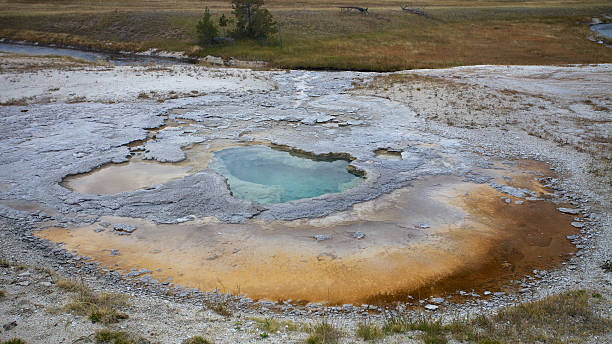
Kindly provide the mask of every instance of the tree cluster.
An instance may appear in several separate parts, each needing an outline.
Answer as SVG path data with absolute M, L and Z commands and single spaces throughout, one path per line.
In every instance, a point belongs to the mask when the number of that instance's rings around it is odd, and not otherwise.
M 276 23 L 268 10 L 262 7 L 265 2 L 262 0 L 232 0 L 232 12 L 234 19 L 227 18 L 224 14 L 219 17 L 218 24 L 223 30 L 225 35 L 226 27 L 232 24 L 236 24 L 230 34 L 231 36 L 238 39 L 244 38 L 248 39 L 265 40 L 275 31 Z M 196 26 L 196 29 L 200 43 L 204 45 L 210 45 L 220 42 L 219 31 L 208 8 L 205 8 L 204 15 Z

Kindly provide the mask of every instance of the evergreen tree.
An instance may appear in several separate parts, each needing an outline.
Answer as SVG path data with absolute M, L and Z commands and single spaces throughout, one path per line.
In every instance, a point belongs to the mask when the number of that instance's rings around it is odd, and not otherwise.
M 245 37 L 259 39 L 266 39 L 274 30 L 275 23 L 269 11 L 261 7 L 265 2 L 262 0 L 232 0 L 233 13 L 236 18 L 236 26 L 234 32 L 235 35 L 239 37 Z
M 196 29 L 200 43 L 204 45 L 209 45 L 215 43 L 216 38 L 218 35 L 218 30 L 213 21 L 208 7 L 206 7 L 202 19 L 197 23 Z

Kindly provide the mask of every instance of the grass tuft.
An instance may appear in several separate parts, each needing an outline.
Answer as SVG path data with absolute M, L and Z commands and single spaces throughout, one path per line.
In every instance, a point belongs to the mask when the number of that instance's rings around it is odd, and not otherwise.
M 81 293 L 89 291 L 89 289 L 85 286 L 83 282 L 67 279 L 60 279 L 55 282 L 57 287 L 66 291 L 73 292 L 77 292 Z
M 276 333 L 280 331 L 296 331 L 299 329 L 297 324 L 290 320 L 280 321 L 274 318 L 264 318 L 252 317 L 251 320 L 256 321 L 258 329 L 266 333 Z
M 0 256 L 0 267 L 3 268 L 7 268 L 11 266 L 10 261 L 5 258 L 4 256 Z
M 394 317 L 387 319 L 383 327 L 383 331 L 387 334 L 404 333 L 411 331 L 422 331 L 421 338 L 426 344 L 441 344 L 448 343 L 445 334 L 446 331 L 440 320 L 433 319 L 424 317 L 414 320 L 403 317 Z
M 70 302 L 64 306 L 64 310 L 72 312 L 76 314 L 88 316 L 92 323 L 98 323 L 109 324 L 118 322 L 123 319 L 127 319 L 128 315 L 118 310 L 127 306 L 127 296 L 114 293 L 98 293 L 94 292 L 81 283 L 69 280 L 58 280 L 57 285 L 64 290 L 77 293 Z
M 1 289 L 0 290 L 0 299 L 3 299 L 6 295 L 6 294 L 5 290 Z
M 258 323 L 258 328 L 262 331 L 270 333 L 275 333 L 279 331 L 281 327 L 281 326 L 280 322 L 276 319 L 273 318 L 257 319 L 255 317 L 254 321 Z
M 107 329 L 95 331 L 94 339 L 96 344 L 148 344 L 151 342 L 146 339 L 126 332 L 115 331 Z
M 334 344 L 338 343 L 341 336 L 340 330 L 336 328 L 325 319 L 310 329 L 311 334 L 307 338 L 305 342 L 307 344 Z
M 229 303 L 227 300 L 217 300 L 213 301 L 206 301 L 205 303 L 208 309 L 209 309 L 222 316 L 226 317 L 230 317 L 233 313 L 230 308 Z
M 11 339 L 1 342 L 1 344 L 28 344 L 23 340 L 18 338 L 14 338 L 12 339 Z
M 374 324 L 368 323 L 359 323 L 356 333 L 357 337 L 367 341 L 374 341 L 379 339 L 383 337 L 384 333 L 381 327 Z
M 199 336 L 196 336 L 183 340 L 182 344 L 213 344 L 213 342 L 203 337 Z

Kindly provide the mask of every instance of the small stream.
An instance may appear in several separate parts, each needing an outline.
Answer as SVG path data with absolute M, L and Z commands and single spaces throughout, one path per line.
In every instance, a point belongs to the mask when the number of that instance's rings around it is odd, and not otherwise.
M 97 52 L 66 48 L 15 43 L 0 43 L 0 52 L 17 53 L 31 55 L 47 55 L 68 56 L 81 59 L 88 61 L 105 61 L 117 66 L 126 65 L 166 64 L 188 64 L 192 62 L 188 59 L 168 58 L 157 56 L 148 56 L 132 54 L 124 54 Z
M 590 29 L 595 32 L 609 39 L 612 39 L 612 23 L 607 23 L 603 24 L 595 24 L 590 26 Z

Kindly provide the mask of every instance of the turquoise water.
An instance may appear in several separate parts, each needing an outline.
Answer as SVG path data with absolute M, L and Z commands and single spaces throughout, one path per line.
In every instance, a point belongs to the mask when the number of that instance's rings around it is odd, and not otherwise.
M 324 194 L 341 192 L 360 183 L 363 179 L 346 171 L 349 161 L 343 160 L 329 160 L 323 161 L 294 156 L 287 152 L 273 149 L 266 146 L 248 146 L 225 149 L 214 153 L 214 157 L 208 166 L 227 178 L 231 190 L 235 197 L 263 203 L 280 203 L 298 199 L 314 197 Z

